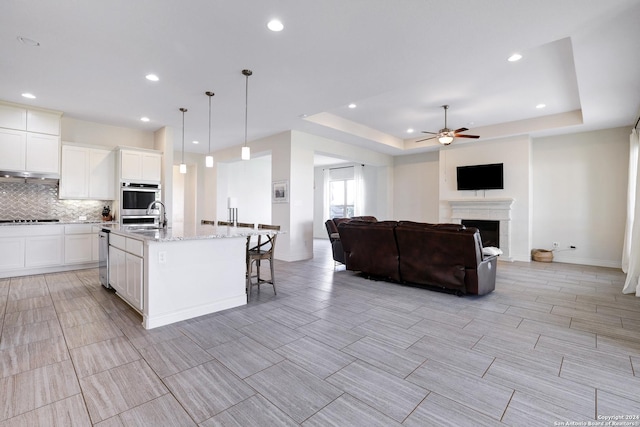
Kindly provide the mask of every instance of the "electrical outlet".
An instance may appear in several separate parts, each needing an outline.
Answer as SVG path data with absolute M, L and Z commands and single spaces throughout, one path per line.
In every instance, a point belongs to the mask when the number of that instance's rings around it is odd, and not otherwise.
M 559 242 L 553 242 L 553 249 L 558 249 L 560 245 Z
M 79 215 L 79 220 L 81 221 L 85 221 L 87 220 L 87 216 L 85 215 L 81 215 L 80 217 Z
M 158 262 L 161 264 L 163 264 L 167 262 L 167 255 L 166 251 L 162 251 L 158 252 Z

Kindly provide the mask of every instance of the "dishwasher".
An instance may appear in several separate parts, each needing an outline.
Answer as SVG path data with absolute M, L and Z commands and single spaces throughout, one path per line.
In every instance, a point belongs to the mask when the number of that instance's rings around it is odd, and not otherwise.
M 109 282 L 109 230 L 102 229 L 98 234 L 99 238 L 99 280 L 102 285 L 106 288 L 111 289 Z

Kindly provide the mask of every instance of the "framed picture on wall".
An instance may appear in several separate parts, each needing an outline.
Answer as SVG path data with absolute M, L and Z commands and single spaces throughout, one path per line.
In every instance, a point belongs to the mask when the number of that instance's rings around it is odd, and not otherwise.
M 272 185 L 272 203 L 288 203 L 289 199 L 288 180 L 284 180 L 282 181 L 274 181 Z

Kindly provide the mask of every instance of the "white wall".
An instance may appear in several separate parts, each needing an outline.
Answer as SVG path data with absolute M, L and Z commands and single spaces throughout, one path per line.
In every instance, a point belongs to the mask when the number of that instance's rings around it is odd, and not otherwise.
M 365 165 L 362 169 L 362 173 L 365 193 L 364 200 L 364 206 L 362 215 L 375 216 L 379 219 L 389 219 L 386 215 L 386 209 L 379 209 L 379 204 L 386 206 L 391 204 L 385 201 L 381 203 L 380 188 L 379 181 L 384 181 L 386 175 L 379 172 L 381 168 L 384 172 L 388 171 L 386 166 L 375 166 Z M 323 218 L 324 192 L 324 169 L 335 167 L 342 168 L 350 164 L 339 164 L 334 166 L 328 165 L 314 168 L 313 205 L 313 238 L 328 238 Z
M 444 149 L 437 160 L 430 154 L 396 157 L 394 172 L 394 200 L 395 218 L 433 222 L 431 207 L 442 201 L 476 196 L 475 192 L 460 192 L 456 190 L 455 167 L 459 165 L 503 162 L 505 166 L 505 189 L 479 192 L 477 197 L 511 197 L 515 199 L 512 220 L 512 242 L 515 260 L 530 261 L 530 249 L 537 248 L 551 249 L 553 242 L 559 242 L 561 250 L 554 253 L 554 261 L 620 268 L 625 219 L 629 140 L 629 128 L 617 128 L 598 131 L 532 139 L 530 144 L 527 137 L 465 144 Z M 450 221 L 450 214 L 447 202 L 440 203 L 439 221 Z M 433 170 L 438 167 L 438 176 L 433 176 Z M 567 249 L 569 245 L 576 245 L 576 250 Z M 439 196 L 434 189 L 439 185 Z M 415 185 L 422 180 L 420 188 Z
M 440 204 L 440 222 L 451 222 L 451 214 L 448 200 L 457 199 L 490 198 L 512 198 L 516 200 L 512 203 L 511 220 L 511 250 L 512 258 L 517 261 L 526 261 L 530 260 L 531 240 L 531 143 L 528 136 L 515 137 L 485 142 L 476 141 L 464 144 L 453 144 L 446 148 L 440 150 L 439 184 Z M 504 189 L 500 190 L 472 191 L 457 191 L 456 167 L 460 166 L 489 163 L 504 163 Z
M 217 208 L 215 218 L 209 218 L 223 221 L 228 219 L 228 206 L 227 201 L 228 197 L 235 197 L 238 202 L 238 221 L 257 224 L 262 223 L 271 225 L 271 200 L 270 196 L 271 180 L 271 156 L 254 157 L 247 161 L 240 160 L 226 163 L 218 163 L 216 204 Z
M 72 118 L 67 116 L 63 116 L 61 122 L 61 140 L 65 141 L 109 147 L 123 146 L 150 149 L 154 149 L 154 132 L 114 126 L 80 120 Z
M 551 249 L 553 242 L 559 242 L 561 250 L 554 253 L 554 261 L 620 268 L 626 216 L 626 197 L 629 154 L 629 127 L 534 139 L 533 148 L 533 217 L 533 247 Z M 577 250 L 568 250 L 569 245 L 575 245 Z
M 409 220 L 413 221 L 435 223 L 439 222 L 439 151 L 394 157 L 393 206 L 394 220 Z

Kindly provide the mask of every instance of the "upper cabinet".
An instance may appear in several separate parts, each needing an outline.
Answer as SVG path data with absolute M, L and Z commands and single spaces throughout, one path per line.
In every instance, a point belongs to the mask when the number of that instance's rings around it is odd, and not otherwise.
M 26 130 L 27 116 L 27 112 L 26 108 L 19 107 L 10 105 L 0 104 L 0 127 L 4 128 L 20 130 Z
M 61 114 L 57 113 L 49 112 L 38 110 L 27 110 L 27 125 L 26 129 L 28 132 L 32 132 L 53 135 L 60 135 L 61 119 Z
M 120 157 L 120 180 L 123 181 L 147 183 L 161 183 L 161 169 L 162 153 L 149 150 L 119 149 Z
M 111 150 L 65 143 L 62 147 L 62 160 L 59 199 L 83 199 L 106 200 L 115 200 L 115 152 Z
M 30 173 L 46 174 L 56 177 L 59 173 L 60 139 L 61 113 L 36 109 L 15 104 L 0 103 L 0 170 Z

